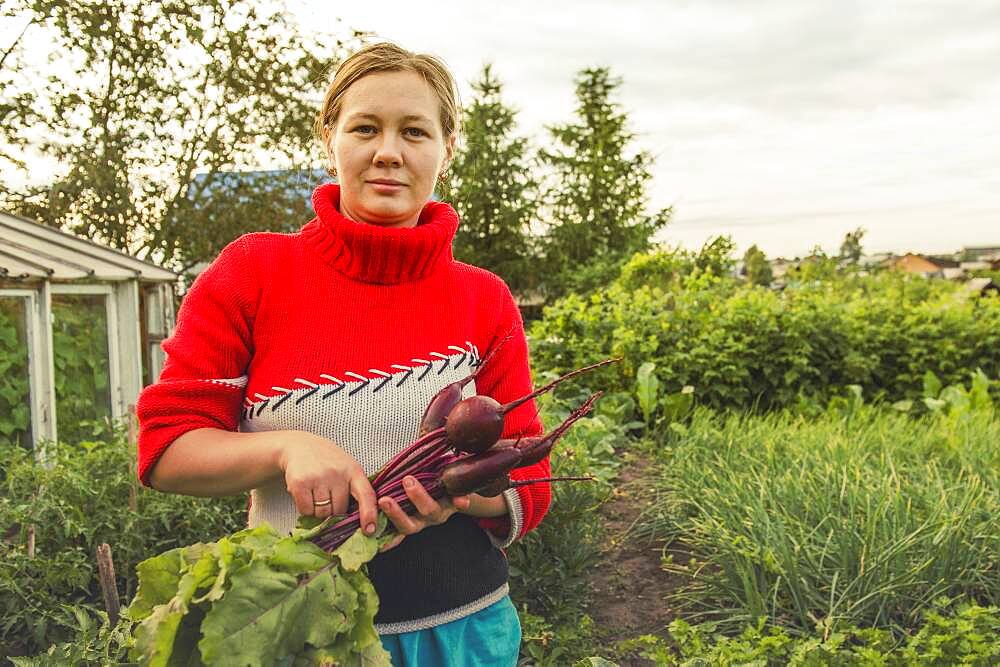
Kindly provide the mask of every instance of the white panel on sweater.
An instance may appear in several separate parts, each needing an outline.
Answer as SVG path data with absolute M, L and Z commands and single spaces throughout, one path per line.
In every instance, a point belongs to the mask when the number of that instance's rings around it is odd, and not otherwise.
M 416 438 L 420 420 L 429 401 L 444 386 L 466 377 L 474 369 L 468 363 L 475 360 L 474 354 L 429 355 L 424 358 L 431 362 L 429 368 L 418 361 L 396 364 L 409 366 L 412 370 L 400 370 L 392 374 L 371 369 L 376 378 L 365 381 L 353 379 L 340 385 L 326 378 L 310 378 L 303 387 L 291 390 L 287 396 L 275 396 L 249 404 L 254 416 L 241 420 L 240 431 L 257 432 L 288 429 L 308 431 L 337 443 L 360 462 L 369 477 Z M 290 532 L 299 518 L 292 498 L 281 479 L 272 484 L 253 490 L 249 522 L 251 528 L 266 521 L 280 533 Z M 464 387 L 463 396 L 475 395 L 475 381 Z M 335 379 L 348 380 L 350 376 L 345 374 Z

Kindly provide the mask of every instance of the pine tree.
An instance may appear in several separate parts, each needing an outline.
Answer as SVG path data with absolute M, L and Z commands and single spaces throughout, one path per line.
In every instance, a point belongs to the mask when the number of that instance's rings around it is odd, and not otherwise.
M 523 294 L 534 287 L 534 253 L 529 227 L 536 208 L 534 193 L 538 188 L 527 162 L 527 140 L 515 135 L 516 113 L 502 102 L 502 85 L 488 64 L 483 69 L 480 79 L 472 85 L 476 96 L 463 112 L 463 145 L 458 151 L 449 170 L 450 176 L 442 189 L 442 197 L 453 202 L 462 220 L 453 242 L 456 259 L 485 268 L 501 276 L 516 294 Z
M 576 121 L 548 128 L 555 146 L 540 152 L 539 158 L 550 174 L 544 198 L 548 228 L 544 241 L 545 270 L 543 287 L 548 296 L 559 296 L 571 291 L 587 292 L 616 278 L 622 264 L 635 253 L 649 248 L 652 235 L 669 221 L 670 208 L 647 215 L 645 187 L 651 177 L 652 157 L 645 150 L 628 156 L 626 152 L 635 135 L 627 129 L 627 116 L 611 98 L 622 83 L 605 68 L 584 69 L 576 79 Z

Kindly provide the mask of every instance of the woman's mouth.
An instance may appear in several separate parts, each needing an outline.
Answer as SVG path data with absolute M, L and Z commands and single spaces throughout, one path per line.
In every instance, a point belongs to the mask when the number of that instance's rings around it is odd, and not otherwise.
M 394 194 L 406 187 L 404 183 L 391 179 L 373 179 L 368 182 L 378 194 Z

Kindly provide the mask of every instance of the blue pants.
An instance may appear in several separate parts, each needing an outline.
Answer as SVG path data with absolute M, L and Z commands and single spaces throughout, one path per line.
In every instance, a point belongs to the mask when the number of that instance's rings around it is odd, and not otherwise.
M 381 636 L 382 644 L 391 655 L 393 667 L 513 667 L 518 659 L 521 637 L 520 623 L 514 606 L 508 596 L 486 608 L 464 618 L 425 630 Z

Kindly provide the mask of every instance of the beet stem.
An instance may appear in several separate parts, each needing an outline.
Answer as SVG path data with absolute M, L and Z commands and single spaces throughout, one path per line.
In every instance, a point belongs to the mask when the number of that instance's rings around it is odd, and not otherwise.
M 501 411 L 505 415 L 525 402 L 549 391 L 559 384 L 578 375 L 591 371 L 606 365 L 619 362 L 623 359 L 619 357 L 605 360 L 570 372 L 560 377 L 522 397 L 502 406 Z

